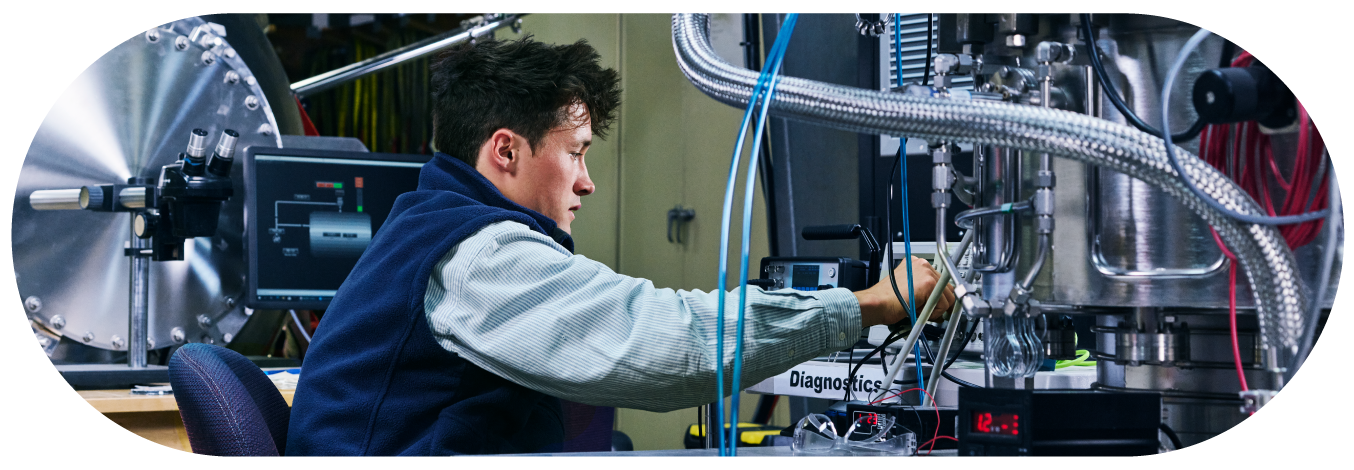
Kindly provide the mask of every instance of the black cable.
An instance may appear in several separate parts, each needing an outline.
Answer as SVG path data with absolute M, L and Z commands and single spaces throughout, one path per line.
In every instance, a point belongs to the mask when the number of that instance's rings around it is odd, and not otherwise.
M 945 370 L 949 366 L 942 366 L 941 372 L 942 376 L 954 383 L 961 386 L 973 388 L 984 388 L 976 385 L 953 376 Z M 934 368 L 936 363 L 933 354 L 927 342 L 921 341 L 924 354 L 926 355 L 926 359 Z
M 1184 447 L 1175 431 L 1163 422 L 1159 424 L 1159 428 L 1167 437 L 1171 442 L 1174 447 L 1174 450 L 1178 450 Z
M 925 57 L 924 71 L 921 84 L 923 86 L 927 86 L 929 76 L 931 73 L 932 51 L 933 44 L 934 24 L 934 14 L 928 14 L 927 41 L 927 45 Z M 898 80 L 901 87 L 901 75 Z M 899 62 L 901 59 L 899 56 Z
M 942 369 L 942 376 L 953 383 L 962 386 L 972 388 L 985 388 L 954 377 L 949 374 L 947 370 L 958 358 L 973 338 L 979 321 L 973 321 L 968 332 L 965 336 L 964 343 L 958 348 L 953 356 L 947 360 Z
M 854 383 L 854 379 L 861 366 L 871 357 L 877 354 L 885 348 L 903 337 L 897 332 L 891 333 L 889 337 L 877 347 L 865 355 L 860 362 L 856 363 L 849 373 L 849 377 L 844 392 L 844 401 L 851 401 L 851 393 Z
M 1128 123 L 1142 131 L 1159 136 L 1163 133 L 1143 122 L 1124 102 L 1109 77 L 1099 56 L 1100 51 L 1096 43 L 1094 28 L 1091 23 L 1091 14 L 1081 14 L 1082 29 L 1089 49 L 1089 59 L 1097 79 L 1114 106 L 1125 118 Z M 1172 142 L 1180 142 L 1192 140 L 1197 137 L 1207 124 L 1200 118 L 1196 118 L 1195 122 L 1185 131 L 1171 136 Z
M 703 442 L 704 448 L 709 448 L 708 439 L 708 430 L 705 426 L 704 417 L 705 413 L 703 405 L 696 407 L 698 418 L 696 424 L 697 428 L 701 435 L 701 439 Z
M 887 256 L 890 276 L 888 278 L 893 291 L 900 304 L 904 306 L 906 311 L 914 312 L 918 317 L 912 327 L 925 326 L 926 319 L 919 318 L 921 312 L 917 312 L 901 294 L 896 281 L 896 276 L 892 275 L 894 267 L 892 265 L 894 256 L 891 223 L 893 192 L 893 176 L 897 173 L 904 155 L 905 139 L 900 138 L 897 154 L 893 168 L 890 172 L 888 190 L 885 207 L 886 211 L 886 229 L 890 232 Z M 908 204 L 907 195 L 900 195 L 901 203 Z M 903 263 L 910 263 L 911 259 L 904 259 Z M 908 351 L 900 351 L 900 354 L 906 355 Z M 920 367 L 918 358 L 918 367 Z M 915 299 L 915 292 L 913 298 Z
M 888 363 L 887 354 L 885 350 L 881 350 L 879 354 L 881 362 L 881 368 L 884 375 L 887 376 L 888 374 Z
M 904 405 L 913 411 L 915 416 L 917 420 L 918 425 L 921 429 L 922 432 L 924 432 L 924 422 L 921 417 L 920 413 L 918 411 L 916 406 L 908 405 Z M 913 431 L 905 426 L 903 428 L 914 434 L 914 438 L 924 435 L 917 431 Z
M 885 210 L 886 214 L 885 219 L 888 245 L 887 252 L 888 261 L 881 266 L 887 266 L 890 274 L 889 279 L 897 296 L 901 303 L 902 297 L 898 290 L 892 274 L 893 254 L 892 250 L 894 237 L 891 226 L 892 179 L 894 174 L 898 171 L 905 143 L 902 139 L 900 139 L 898 155 L 889 174 L 890 181 L 888 194 L 886 198 Z M 874 355 L 880 353 L 887 346 L 898 340 L 898 329 L 892 329 L 891 333 L 882 343 L 863 358 L 860 363 L 855 364 L 849 375 L 846 388 L 844 392 L 844 401 L 850 401 L 851 394 L 854 384 L 855 376 L 862 364 Z

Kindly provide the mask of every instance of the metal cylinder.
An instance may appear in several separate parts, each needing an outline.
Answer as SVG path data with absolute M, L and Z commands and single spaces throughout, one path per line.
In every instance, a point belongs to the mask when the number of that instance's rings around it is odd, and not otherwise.
M 979 179 L 978 186 L 982 188 L 977 207 L 991 207 L 1014 201 L 1018 195 L 1016 182 L 1019 168 L 1018 151 L 989 146 L 975 147 L 975 157 L 979 160 L 976 174 Z M 1014 217 L 1010 215 L 1002 215 L 974 221 L 973 227 L 979 234 L 975 240 L 976 248 L 973 263 L 974 269 L 980 272 L 1002 272 L 1009 271 L 1014 252 L 1013 239 L 1015 232 L 1013 228 Z
M 41 190 L 32 192 L 29 197 L 29 202 L 31 207 L 36 210 L 78 210 L 83 208 L 80 205 L 80 189 L 62 189 L 60 190 Z
M 227 128 L 223 132 L 216 148 L 214 158 L 221 158 L 228 161 L 233 159 L 233 155 L 235 150 L 236 144 L 239 138 L 239 134 L 235 131 Z
M 309 222 L 310 250 L 313 257 L 359 257 L 370 242 L 372 234 L 371 218 L 368 214 L 353 212 L 311 212 Z
M 118 203 L 123 206 L 129 208 L 143 208 L 147 207 L 146 197 L 147 193 L 145 187 L 126 187 L 121 190 L 118 195 Z
M 191 132 L 189 141 L 187 146 L 186 153 L 189 157 L 200 159 L 205 158 L 208 146 L 207 141 L 208 133 L 202 129 L 195 129 Z
M 128 348 L 128 364 L 130 368 L 136 369 L 147 368 L 147 343 L 148 335 L 150 259 L 139 255 L 140 250 L 150 248 L 150 241 L 138 237 L 133 234 L 130 238 L 131 247 L 137 255 L 130 258 L 130 272 Z
M 225 177 L 229 176 L 233 160 L 233 156 L 239 135 L 236 131 L 229 129 L 225 129 L 210 161 L 207 170 L 216 176 Z

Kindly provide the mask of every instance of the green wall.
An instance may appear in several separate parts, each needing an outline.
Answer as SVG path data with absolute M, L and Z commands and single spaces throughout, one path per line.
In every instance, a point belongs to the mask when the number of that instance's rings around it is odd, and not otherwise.
M 693 87 L 678 68 L 671 43 L 671 15 L 561 14 L 526 16 L 520 35 L 531 34 L 543 42 L 570 43 L 583 38 L 599 50 L 604 65 L 621 71 L 624 101 L 609 139 L 595 142 L 586 159 L 598 192 L 586 198 L 573 227 L 578 253 L 603 263 L 622 274 L 648 279 L 660 288 L 714 290 L 717 285 L 719 229 L 729 163 L 743 111 L 716 102 Z M 617 428 L 631 436 L 637 450 L 682 448 L 682 434 L 698 417 L 694 409 L 662 413 L 623 409 L 617 413 Z M 760 259 L 768 254 L 764 208 L 758 186 L 753 210 L 750 267 L 755 278 Z M 744 174 L 739 173 L 731 228 L 729 285 L 737 284 Z M 666 213 L 677 205 L 696 210 L 696 217 L 682 232 L 682 244 L 668 243 Z M 741 415 L 749 420 L 760 395 L 743 395 Z M 772 424 L 788 425 L 788 405 L 782 400 Z M 742 160 L 745 165 L 750 147 L 750 136 Z M 499 38 L 520 36 L 501 32 Z

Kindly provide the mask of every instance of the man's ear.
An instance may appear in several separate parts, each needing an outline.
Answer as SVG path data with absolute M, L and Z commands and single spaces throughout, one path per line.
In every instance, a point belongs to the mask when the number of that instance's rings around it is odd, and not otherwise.
M 482 147 L 479 161 L 483 164 L 487 164 L 489 169 L 511 174 L 516 172 L 517 164 L 522 158 L 519 142 L 523 139 L 510 130 L 503 128 L 494 132 Z

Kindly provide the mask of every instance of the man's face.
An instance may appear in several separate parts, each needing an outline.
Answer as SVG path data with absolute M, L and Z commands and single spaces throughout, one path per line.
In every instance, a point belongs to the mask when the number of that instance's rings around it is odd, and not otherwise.
M 581 208 L 581 197 L 596 191 L 594 185 L 589 177 L 584 158 L 592 139 L 591 123 L 586 108 L 580 104 L 569 108 L 570 118 L 565 124 L 548 132 L 533 152 L 528 145 L 518 163 L 516 183 L 507 196 L 516 202 L 554 220 L 560 229 L 571 234 L 571 223 L 575 217 L 574 212 Z

